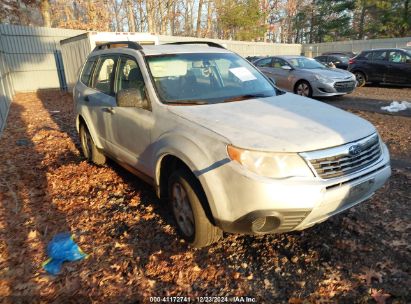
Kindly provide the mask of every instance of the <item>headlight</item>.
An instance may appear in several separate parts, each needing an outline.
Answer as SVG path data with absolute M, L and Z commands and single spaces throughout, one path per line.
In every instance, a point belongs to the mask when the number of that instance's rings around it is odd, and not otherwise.
M 314 76 L 316 80 L 318 80 L 319 82 L 326 83 L 330 83 L 334 81 L 326 77 L 319 75 L 315 74 Z
M 259 175 L 272 178 L 301 177 L 312 177 L 314 176 L 310 169 L 303 159 L 297 153 L 276 153 L 253 151 L 241 149 L 228 145 L 227 150 L 230 159 L 239 163 L 247 169 Z

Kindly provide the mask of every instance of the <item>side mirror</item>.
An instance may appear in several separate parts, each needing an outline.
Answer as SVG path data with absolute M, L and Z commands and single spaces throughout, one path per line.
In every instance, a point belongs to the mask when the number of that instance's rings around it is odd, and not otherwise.
M 406 62 L 407 64 L 411 64 L 411 59 L 407 59 Z
M 293 69 L 291 67 L 287 65 L 284 65 L 280 67 L 284 70 L 292 71 L 291 70 Z
M 144 109 L 149 109 L 149 105 L 147 100 L 143 94 L 142 93 L 140 89 L 134 88 L 127 88 L 129 89 L 124 89 L 118 92 L 116 98 L 117 105 L 120 107 L 132 107 Z

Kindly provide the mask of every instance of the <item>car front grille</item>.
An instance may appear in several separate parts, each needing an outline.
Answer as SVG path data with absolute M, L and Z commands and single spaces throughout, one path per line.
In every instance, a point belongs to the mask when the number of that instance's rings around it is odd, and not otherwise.
M 338 91 L 336 92 L 348 92 L 352 91 L 355 87 L 355 81 L 343 81 L 339 82 L 337 82 L 334 84 L 334 88 Z
M 359 141 L 345 145 L 341 149 L 340 153 L 333 155 L 328 155 L 324 157 L 316 158 L 310 158 L 310 152 L 302 154 L 307 159 L 319 177 L 326 179 L 343 176 L 362 169 L 372 164 L 378 160 L 382 153 L 378 135 L 374 135 Z

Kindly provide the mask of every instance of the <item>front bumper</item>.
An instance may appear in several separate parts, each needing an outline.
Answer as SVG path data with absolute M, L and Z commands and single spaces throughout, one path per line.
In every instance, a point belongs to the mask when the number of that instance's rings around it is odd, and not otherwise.
M 313 96 L 319 97 L 323 96 L 324 97 L 328 97 L 342 95 L 352 93 L 357 86 L 357 81 L 355 80 L 337 80 L 339 81 L 335 81 L 328 83 L 323 83 L 318 81 L 314 81 L 311 83 L 313 91 Z
M 279 180 L 275 180 L 254 176 L 244 170 L 239 164 L 231 162 L 217 169 L 221 181 L 226 181 L 219 186 L 224 187 L 224 195 L 220 195 L 217 200 L 212 201 L 216 209 L 215 220 L 217 225 L 225 231 L 237 233 L 257 234 L 285 232 L 304 229 L 310 227 L 367 199 L 386 182 L 391 173 L 388 151 L 384 144 L 382 157 L 371 166 L 343 177 L 324 180 L 318 177 L 308 178 L 294 178 Z

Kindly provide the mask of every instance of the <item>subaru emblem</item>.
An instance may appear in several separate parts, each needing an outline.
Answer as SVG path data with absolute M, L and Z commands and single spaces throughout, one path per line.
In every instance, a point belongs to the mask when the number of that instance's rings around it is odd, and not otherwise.
M 360 145 L 354 145 L 350 147 L 348 151 L 351 156 L 354 156 L 359 154 L 360 152 L 361 154 L 362 149 Z

